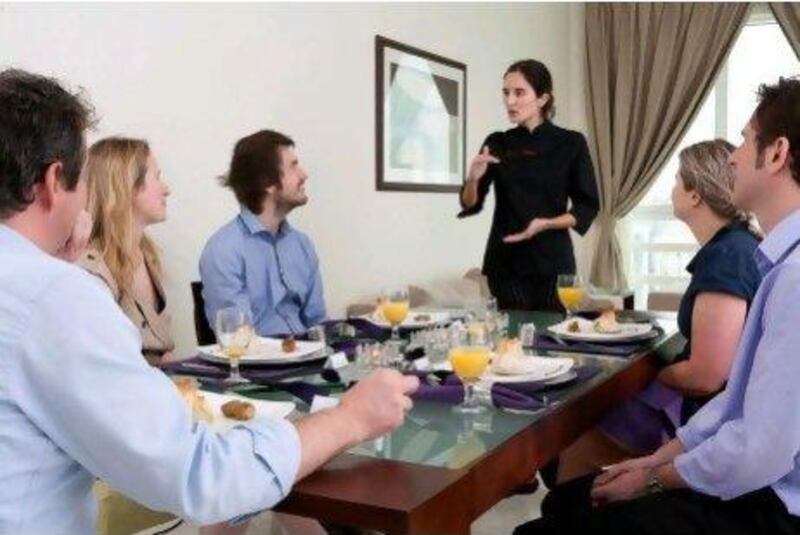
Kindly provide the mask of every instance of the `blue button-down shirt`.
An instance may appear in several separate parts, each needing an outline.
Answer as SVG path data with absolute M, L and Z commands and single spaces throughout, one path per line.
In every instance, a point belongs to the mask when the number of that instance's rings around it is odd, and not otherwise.
M 276 233 L 269 232 L 253 212 L 243 208 L 239 215 L 219 230 L 210 238 L 203 251 L 199 262 L 206 316 L 213 327 L 217 310 L 236 305 L 250 311 L 257 333 L 263 336 L 282 334 L 298 334 L 323 321 L 326 315 L 319 261 L 311 240 L 284 221 Z
M 283 420 L 240 426 L 220 435 L 202 423 L 193 424 L 190 411 L 167 376 L 147 365 L 141 355 L 141 339 L 135 326 L 125 317 L 108 291 L 82 269 L 49 256 L 20 235 L 0 223 L 0 534 L 95 534 L 96 509 L 91 487 L 97 477 L 152 509 L 169 511 L 199 523 L 222 521 L 268 508 L 287 496 L 299 467 L 300 443 L 294 426 Z
M 677 434 L 686 451 L 675 459 L 675 468 L 690 487 L 705 494 L 729 499 L 770 486 L 784 503 L 791 514 L 800 515 L 800 246 L 800 210 L 787 217 L 772 230 L 756 251 L 755 258 L 763 279 L 751 306 L 726 389 L 699 411 Z

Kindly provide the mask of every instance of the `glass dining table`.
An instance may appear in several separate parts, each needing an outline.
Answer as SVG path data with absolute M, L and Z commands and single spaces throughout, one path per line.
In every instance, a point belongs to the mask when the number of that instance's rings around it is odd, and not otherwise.
M 454 413 L 450 404 L 430 401 L 416 401 L 404 424 L 386 437 L 364 443 L 333 459 L 316 472 L 297 483 L 291 493 L 275 510 L 315 518 L 326 523 L 373 529 L 388 533 L 469 533 L 471 523 L 488 509 L 533 479 L 537 471 L 580 435 L 594 425 L 607 411 L 644 388 L 655 376 L 660 366 L 672 360 L 683 347 L 684 342 L 677 329 L 674 317 L 664 316 L 653 319 L 662 332 L 658 337 L 629 356 L 612 356 L 589 352 L 536 351 L 537 354 L 572 357 L 577 367 L 591 368 L 595 371 L 587 379 L 537 393 L 535 398 L 542 403 L 537 410 L 490 409 L 477 414 Z M 549 313 L 510 311 L 510 335 L 515 335 L 522 323 L 534 323 L 538 332 L 561 320 L 561 316 Z M 264 399 L 286 399 L 286 392 L 260 392 L 251 395 Z

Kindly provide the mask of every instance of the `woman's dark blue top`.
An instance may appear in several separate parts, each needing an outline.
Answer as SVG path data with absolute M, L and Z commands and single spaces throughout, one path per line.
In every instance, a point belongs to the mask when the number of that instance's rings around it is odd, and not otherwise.
M 759 238 L 749 231 L 746 224 L 737 222 L 722 228 L 701 248 L 686 268 L 691 275 L 691 281 L 681 301 L 678 316 L 678 326 L 687 343 L 677 360 L 686 360 L 690 357 L 692 319 L 695 301 L 698 295 L 705 292 L 722 293 L 741 298 L 747 302 L 748 308 L 754 297 L 761 280 L 754 259 L 754 253 L 759 244 Z M 710 398 L 688 398 L 684 399 L 682 419 L 684 422 Z

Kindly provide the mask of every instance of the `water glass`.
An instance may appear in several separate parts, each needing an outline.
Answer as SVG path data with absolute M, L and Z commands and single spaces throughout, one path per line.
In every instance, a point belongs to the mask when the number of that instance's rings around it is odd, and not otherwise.
M 217 311 L 215 319 L 216 334 L 222 351 L 230 362 L 230 373 L 225 382 L 232 385 L 245 384 L 251 382 L 240 374 L 239 365 L 240 359 L 245 353 L 254 335 L 254 331 L 249 311 L 236 306 L 221 309 Z

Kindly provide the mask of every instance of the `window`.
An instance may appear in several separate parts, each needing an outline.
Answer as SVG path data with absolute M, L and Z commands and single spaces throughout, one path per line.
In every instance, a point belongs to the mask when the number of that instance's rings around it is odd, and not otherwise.
M 642 307 L 647 294 L 652 291 L 683 291 L 690 280 L 685 268 L 699 248 L 687 226 L 673 217 L 670 197 L 678 167 L 678 154 L 684 147 L 703 140 L 722 137 L 737 145 L 741 139 L 740 132 L 748 120 L 757 102 L 756 92 L 760 84 L 776 82 L 780 76 L 791 76 L 800 73 L 800 63 L 770 11 L 756 6 L 734 45 L 726 62 L 697 116 L 672 156 L 640 203 L 620 224 L 620 235 L 630 286 L 637 289 L 637 307 Z

